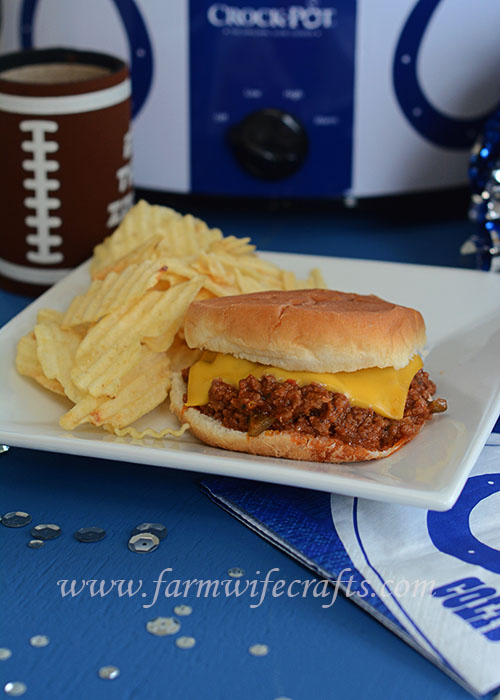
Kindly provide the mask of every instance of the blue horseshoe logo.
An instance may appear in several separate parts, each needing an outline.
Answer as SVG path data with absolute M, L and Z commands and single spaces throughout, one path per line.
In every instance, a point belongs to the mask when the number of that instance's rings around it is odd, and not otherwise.
M 128 37 L 130 53 L 130 64 L 132 88 L 132 117 L 136 116 L 142 108 L 150 91 L 153 77 L 153 58 L 152 47 L 144 20 L 134 0 L 113 0 L 119 13 Z M 33 48 L 33 26 L 35 14 L 39 0 L 24 0 L 21 12 L 20 24 L 21 44 L 24 49 Z
M 427 26 L 440 0 L 418 0 L 404 26 L 395 51 L 393 65 L 393 83 L 397 99 L 404 114 L 415 130 L 430 141 L 440 146 L 455 149 L 465 149 L 471 146 L 477 133 L 492 110 L 475 119 L 460 119 L 447 116 L 435 108 L 427 99 L 418 81 L 417 72 L 418 53 Z
M 444 512 L 428 511 L 427 525 L 430 538 L 437 549 L 444 553 L 455 557 L 467 563 L 480 566 L 494 573 L 500 573 L 500 551 L 484 544 L 475 537 L 470 530 L 469 521 L 470 515 L 474 507 L 480 502 L 489 496 L 500 491 L 500 474 L 493 473 L 476 476 L 469 478 L 459 499 L 451 510 Z

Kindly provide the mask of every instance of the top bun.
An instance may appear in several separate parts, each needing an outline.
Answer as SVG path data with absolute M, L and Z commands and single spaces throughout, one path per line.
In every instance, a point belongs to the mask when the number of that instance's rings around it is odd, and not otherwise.
M 413 309 L 387 302 L 373 295 L 362 295 L 322 289 L 306 289 L 291 291 L 270 291 L 211 299 L 192 303 L 186 315 L 184 329 L 186 341 L 190 347 L 202 348 L 293 371 L 329 372 L 352 371 L 370 367 L 393 367 L 399 369 L 407 365 L 411 357 L 425 345 L 425 323 L 420 313 Z

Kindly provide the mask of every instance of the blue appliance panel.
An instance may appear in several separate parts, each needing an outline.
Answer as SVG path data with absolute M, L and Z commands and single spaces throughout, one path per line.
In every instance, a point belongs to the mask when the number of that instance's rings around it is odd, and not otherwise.
M 352 163 L 356 3 L 352 0 L 338 0 L 333 6 L 328 0 L 302 5 L 285 0 L 276 7 L 229 4 L 207 0 L 190 0 L 191 189 L 197 193 L 286 197 L 291 196 L 319 197 L 340 195 L 351 187 Z M 300 140 L 299 153 L 289 155 L 294 171 L 269 178 L 265 177 L 267 158 L 273 159 L 272 146 L 260 151 L 264 174 L 255 175 L 237 160 L 229 137 L 231 130 L 249 115 L 254 114 L 251 133 L 261 133 L 271 126 L 258 121 L 270 113 L 284 115 L 285 131 L 289 122 L 295 125 L 295 133 L 279 134 L 281 158 L 288 147 L 293 151 Z

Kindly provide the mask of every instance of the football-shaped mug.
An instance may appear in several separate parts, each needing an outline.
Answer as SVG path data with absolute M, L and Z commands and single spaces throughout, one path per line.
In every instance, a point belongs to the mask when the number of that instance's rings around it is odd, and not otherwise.
M 130 80 L 127 66 L 120 59 L 103 54 L 64 48 L 52 48 L 18 52 L 0 57 L 0 222 L 2 244 L 0 248 L 0 285 L 12 291 L 36 294 L 56 282 L 90 255 L 94 246 L 114 230 L 132 203 L 130 111 Z

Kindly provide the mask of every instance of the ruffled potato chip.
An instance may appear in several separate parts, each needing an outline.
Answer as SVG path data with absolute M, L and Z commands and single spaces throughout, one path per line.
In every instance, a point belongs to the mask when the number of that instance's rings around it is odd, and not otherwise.
M 15 362 L 17 371 L 22 375 L 32 378 L 45 388 L 53 392 L 64 396 L 65 392 L 61 384 L 58 380 L 46 377 L 38 359 L 37 350 L 37 343 L 34 332 L 32 331 L 21 338 L 17 346 L 16 358 Z
M 71 377 L 78 388 L 96 397 L 106 395 L 110 397 L 117 394 L 124 376 L 134 366 L 141 349 L 141 341 L 162 336 L 162 347 L 172 342 L 178 329 L 172 332 L 173 324 L 180 324 L 180 319 L 201 286 L 201 279 L 195 278 L 187 282 L 172 287 L 166 291 L 148 291 L 139 299 L 134 301 L 114 312 L 108 314 L 90 329 L 78 348 Z
M 37 356 L 43 373 L 47 379 L 58 381 L 62 387 L 65 394 L 71 401 L 76 402 L 82 398 L 82 392 L 76 387 L 71 379 L 71 373 L 76 353 L 82 339 L 80 333 L 72 329 L 62 329 L 56 321 L 46 321 L 36 324 L 34 331 L 37 348 Z
M 211 243 L 207 252 L 218 254 L 219 253 L 227 253 L 234 256 L 253 254 L 257 246 L 250 244 L 250 237 L 238 238 L 231 235 L 222 238 Z
M 107 314 L 116 310 L 130 302 L 143 296 L 147 290 L 155 287 L 164 271 L 162 261 L 146 261 L 140 264 L 133 264 L 127 267 L 120 272 L 111 272 L 102 280 L 95 280 L 84 295 L 76 296 L 71 303 L 62 320 L 62 327 L 70 327 L 88 323 L 94 323 Z
M 79 402 L 59 420 L 61 427 L 69 430 L 85 423 L 92 423 L 97 426 L 110 425 L 115 428 L 122 428 L 132 423 L 151 411 L 166 399 L 170 386 L 170 361 L 166 353 L 155 353 L 140 345 L 140 351 L 137 356 L 134 365 L 130 367 L 122 379 L 119 390 L 114 397 L 95 397 L 88 395 L 81 398 Z
M 155 352 L 163 352 L 169 350 L 178 332 L 183 324 L 184 317 L 190 304 L 197 298 L 199 292 L 204 285 L 205 279 L 201 276 L 193 278 L 190 282 L 173 287 L 165 293 L 170 295 L 171 299 L 170 306 L 170 312 L 171 316 L 174 320 L 170 323 L 165 322 L 163 326 L 166 329 L 160 332 L 160 326 L 153 327 L 153 331 L 150 336 L 144 336 L 141 341 L 145 345 Z
M 152 237 L 160 237 L 159 245 L 160 249 L 156 254 L 177 257 L 184 257 L 197 254 L 200 250 L 204 251 L 213 243 L 223 238 L 221 231 L 217 229 L 209 229 L 206 223 L 190 214 L 183 216 L 168 207 L 152 206 L 141 200 L 126 215 L 120 225 L 112 235 L 94 249 L 94 254 L 91 266 L 91 275 L 95 277 L 102 276 L 101 270 L 112 265 L 131 253 L 139 247 L 152 243 Z
M 100 244 L 95 247 L 91 267 L 92 276 L 97 270 L 118 260 L 139 246 L 143 244 L 155 234 L 161 234 L 168 229 L 173 220 L 181 219 L 181 214 L 167 207 L 151 205 L 142 200 L 129 210 L 116 230 Z
M 63 312 L 48 308 L 41 308 L 37 313 L 37 323 L 42 323 L 46 321 L 53 321 L 60 324 L 64 315 Z

